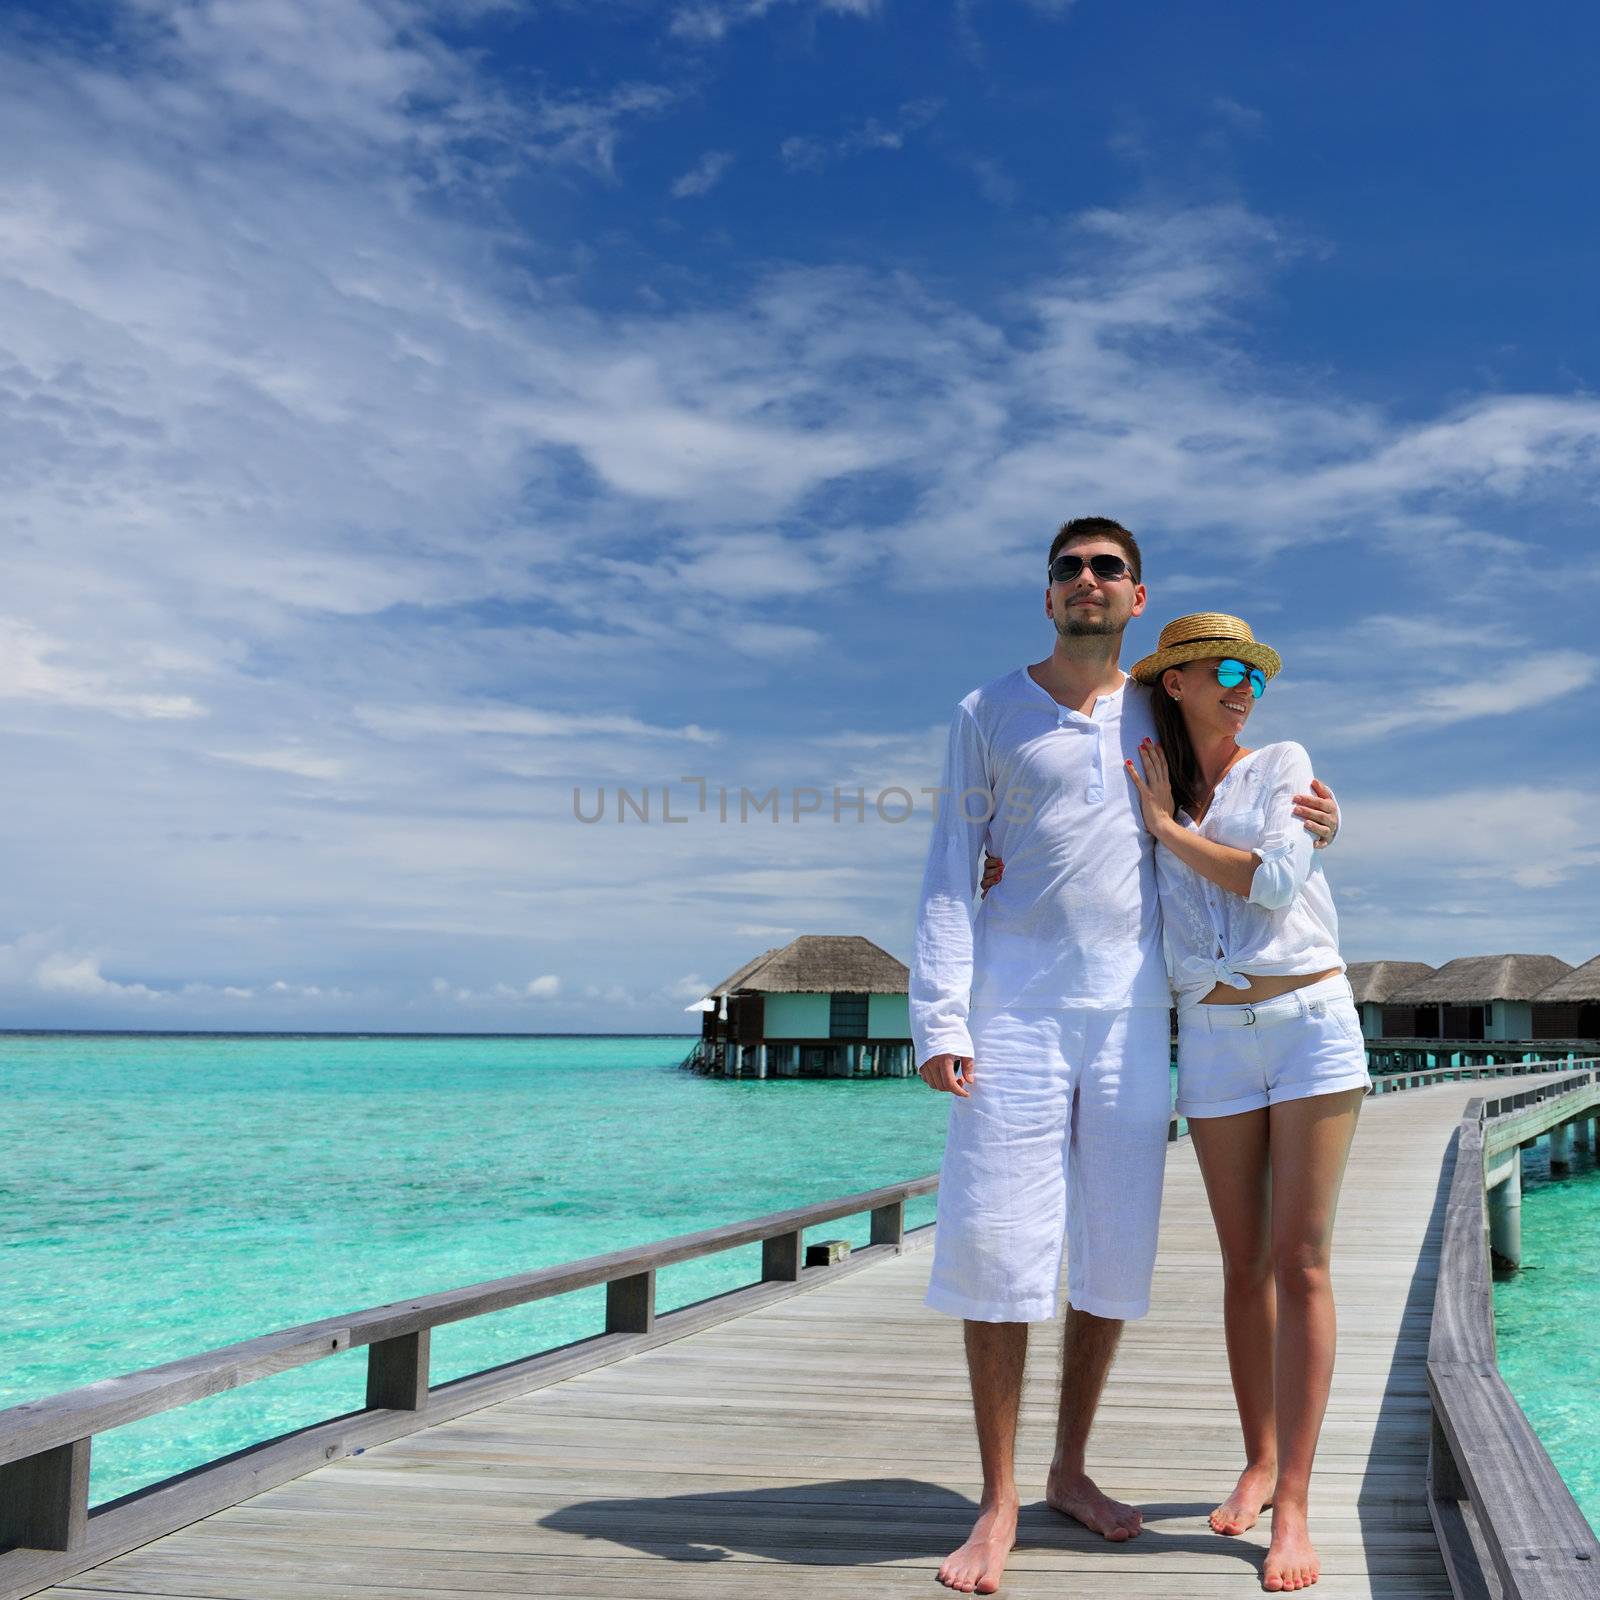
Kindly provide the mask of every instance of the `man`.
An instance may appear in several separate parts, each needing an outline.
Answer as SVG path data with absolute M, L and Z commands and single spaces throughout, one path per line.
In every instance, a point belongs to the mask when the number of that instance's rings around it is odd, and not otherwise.
M 1140 1512 L 1103 1494 L 1084 1470 L 1089 1432 L 1125 1320 L 1147 1313 L 1170 1116 L 1168 994 L 1151 837 L 1123 766 L 1155 732 L 1147 691 L 1118 667 L 1123 629 L 1146 608 L 1139 549 L 1131 532 L 1106 517 L 1069 520 L 1051 543 L 1045 609 L 1057 632 L 1051 656 L 979 687 L 959 702 L 951 726 L 917 921 L 910 984 L 911 1024 L 920 1077 L 933 1089 L 954 1095 L 942 1173 L 927 1305 L 962 1319 L 984 1480 L 979 1515 L 970 1538 L 940 1566 L 939 1581 L 961 1591 L 995 1592 L 1017 1529 L 1014 1453 L 1029 1323 L 1054 1319 L 1063 1244 L 1069 1273 L 1056 1443 L 1045 1501 L 1115 1543 L 1139 1534 Z M 1314 782 L 1315 795 L 1298 797 L 1297 811 L 1320 844 L 1330 841 L 1339 819 L 1328 790 Z M 974 924 L 972 907 L 985 845 L 1006 864 Z

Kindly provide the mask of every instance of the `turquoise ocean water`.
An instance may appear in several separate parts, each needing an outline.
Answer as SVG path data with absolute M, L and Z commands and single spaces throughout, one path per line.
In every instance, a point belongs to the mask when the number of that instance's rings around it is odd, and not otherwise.
M 915 1079 L 721 1081 L 678 1070 L 689 1038 L 311 1039 L 11 1036 L 0 1038 L 0 1281 L 0 1407 L 318 1318 L 596 1254 L 936 1172 L 950 1103 Z M 91 1464 L 94 1505 L 256 1440 L 363 1406 L 365 1352 L 357 1349 L 96 1437 Z M 605 1290 L 598 1288 L 434 1330 L 431 1375 L 435 1383 L 601 1330 Z M 760 1278 L 759 1245 L 661 1271 L 657 1306 L 662 1310 Z M 866 1242 L 865 1216 L 811 1234 Z M 932 1197 L 908 1205 L 908 1226 L 933 1220 Z
M 1600 1531 L 1600 1328 L 1600 1173 L 1591 1154 L 1574 1150 L 1571 1173 L 1551 1177 L 1546 1140 L 1523 1152 L 1523 1267 L 1494 1286 L 1498 1361 L 1504 1376 L 1592 1525 Z
M 678 1070 L 689 1038 L 358 1039 L 109 1036 L 0 1036 L 0 1407 L 299 1323 L 683 1233 L 937 1171 L 950 1103 L 915 1080 L 714 1080 Z M 1600 1522 L 1600 1462 L 1589 1443 L 1600 1420 L 1600 1284 L 1593 1245 L 1600 1222 L 1600 1177 L 1589 1158 L 1552 1184 L 1543 1147 L 1525 1154 L 1525 1271 L 1495 1290 L 1500 1349 L 1505 1374 L 1593 1521 Z M 90 1499 L 97 1504 L 252 1442 L 362 1406 L 366 1355 L 359 1349 L 96 1437 Z M 434 1383 L 596 1332 L 603 1322 L 603 1288 L 435 1329 L 431 1375 Z M 759 1246 L 662 1271 L 657 1304 L 664 1310 L 758 1278 Z M 812 1234 L 866 1240 L 863 1217 Z M 908 1206 L 908 1225 L 932 1221 L 932 1197 Z

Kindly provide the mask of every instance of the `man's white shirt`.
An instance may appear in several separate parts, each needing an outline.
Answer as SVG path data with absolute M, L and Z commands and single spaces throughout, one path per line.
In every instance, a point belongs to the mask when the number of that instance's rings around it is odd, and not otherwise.
M 1137 793 L 1124 768 L 1145 738 L 1156 738 L 1147 689 L 1129 677 L 1086 716 L 1058 703 L 1022 666 L 972 691 L 957 706 L 950 727 L 914 936 L 909 993 L 911 1025 L 917 1064 L 940 1052 L 972 1056 L 968 1004 L 1013 1010 L 1166 1006 L 1172 1003 L 1164 959 L 1152 839 L 1142 822 Z M 976 900 L 983 849 L 1004 859 L 1004 877 L 980 903 Z

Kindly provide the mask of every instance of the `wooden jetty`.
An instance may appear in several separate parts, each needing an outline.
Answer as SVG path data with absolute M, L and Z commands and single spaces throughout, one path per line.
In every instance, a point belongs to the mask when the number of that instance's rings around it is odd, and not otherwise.
M 42 1592 L 59 1600 L 162 1595 L 174 1600 L 396 1600 L 539 1594 L 581 1600 L 935 1594 L 934 1571 L 972 1519 L 977 1470 L 959 1323 L 923 1309 L 931 1228 L 904 1232 L 904 1201 L 937 1185 L 925 1179 L 650 1246 L 320 1322 L 0 1412 L 0 1600 Z M 1454 1069 L 1386 1078 L 1364 1110 L 1344 1192 L 1335 1257 L 1341 1352 L 1312 1490 L 1325 1599 L 1600 1598 L 1600 1546 L 1500 1378 L 1494 1360 L 1485 1182 L 1520 1145 L 1555 1129 L 1593 1141 L 1600 1089 L 1592 1061 L 1579 1070 Z M 1200 1599 L 1257 1592 L 1268 1527 L 1232 1540 L 1211 1533 L 1204 1516 L 1231 1484 L 1241 1456 L 1222 1343 L 1217 1248 L 1190 1144 L 1172 1141 L 1152 1314 L 1128 1328 L 1091 1447 L 1091 1466 L 1106 1489 L 1145 1508 L 1145 1532 L 1114 1547 L 1045 1509 L 1040 1498 L 1052 1442 L 1057 1336 L 1041 1328 L 1031 1347 L 1018 1458 L 1025 1510 L 1002 1594 Z M 367 1406 L 89 1511 L 88 1452 L 95 1432 L 365 1344 Z M 607 1331 L 575 1344 L 442 1385 L 428 1385 L 428 1331 L 438 1324 L 605 1282 Z M 677 1311 L 654 1313 L 654 1272 L 664 1265 L 760 1240 L 764 1281 Z M 832 1264 L 805 1266 L 804 1231 L 869 1211 L 873 1243 Z

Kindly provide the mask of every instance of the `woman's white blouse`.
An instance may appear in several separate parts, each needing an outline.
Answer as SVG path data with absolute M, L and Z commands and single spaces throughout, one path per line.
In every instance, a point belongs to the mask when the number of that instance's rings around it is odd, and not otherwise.
M 1293 812 L 1294 795 L 1309 792 L 1313 774 L 1309 755 L 1299 743 L 1284 741 L 1255 749 L 1225 773 L 1199 826 L 1182 810 L 1177 821 L 1207 839 L 1261 856 L 1247 899 L 1219 887 L 1159 845 L 1155 853 L 1167 962 L 1180 1011 L 1196 1004 L 1220 982 L 1234 988 L 1248 988 L 1248 975 L 1290 975 L 1346 968 L 1338 948 L 1337 912 L 1310 834 Z

